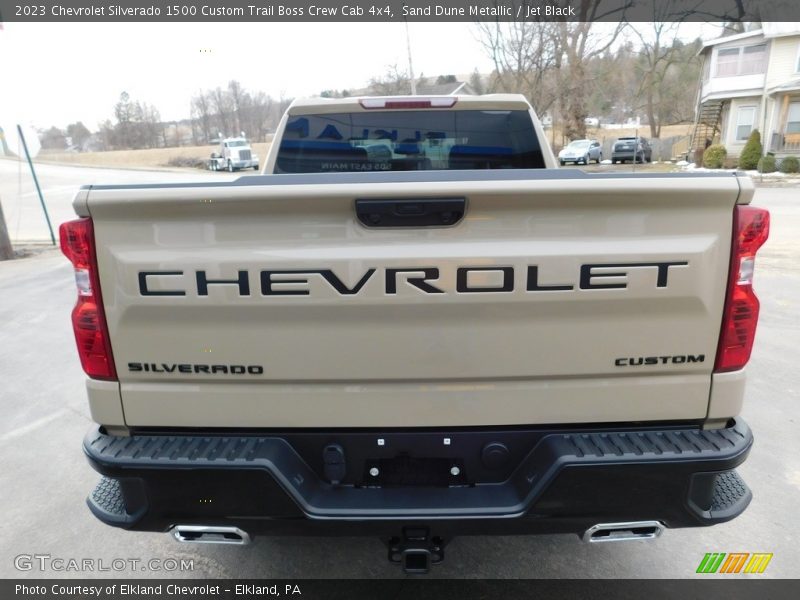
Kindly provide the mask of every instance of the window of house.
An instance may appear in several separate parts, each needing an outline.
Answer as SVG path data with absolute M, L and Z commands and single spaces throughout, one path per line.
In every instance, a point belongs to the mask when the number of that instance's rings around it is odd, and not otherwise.
M 800 102 L 794 102 L 789 105 L 789 108 L 785 133 L 800 133 Z
M 742 51 L 740 70 L 740 75 L 756 74 L 765 72 L 766 60 L 766 44 L 744 47 Z
M 755 107 L 740 107 L 737 114 L 736 137 L 736 141 L 746 141 L 748 138 L 753 128 L 755 121 Z
M 735 76 L 737 73 L 740 48 L 733 48 L 731 49 L 722 49 L 718 51 L 716 69 L 716 77 Z
M 733 48 L 720 49 L 717 54 L 716 73 L 716 77 L 724 77 L 765 73 L 766 65 L 766 44 L 755 45 Z

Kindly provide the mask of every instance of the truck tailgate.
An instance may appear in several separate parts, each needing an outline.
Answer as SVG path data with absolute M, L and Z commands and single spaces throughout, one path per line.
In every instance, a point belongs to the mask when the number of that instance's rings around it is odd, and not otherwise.
M 257 427 L 419 427 L 702 419 L 706 415 L 729 266 L 733 208 L 741 191 L 735 176 L 595 176 L 563 171 L 413 173 L 251 177 L 223 185 L 95 186 L 76 201 L 78 213 L 93 217 L 102 292 L 126 421 L 130 426 Z M 429 199 L 465 199 L 465 216 L 453 226 L 368 227 L 356 217 L 355 200 L 388 199 L 408 206 Z

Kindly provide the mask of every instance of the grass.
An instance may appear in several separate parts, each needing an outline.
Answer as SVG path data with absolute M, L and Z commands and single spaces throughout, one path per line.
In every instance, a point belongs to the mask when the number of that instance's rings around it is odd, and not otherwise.
M 650 127 L 645 125 L 638 128 L 610 129 L 587 127 L 586 136 L 589 139 L 596 139 L 599 141 L 637 135 L 650 139 Z M 661 127 L 661 139 L 665 139 L 677 136 L 686 136 L 692 134 L 693 124 L 679 124 L 677 125 L 666 125 Z M 560 129 L 556 127 L 554 139 L 552 130 L 548 129 L 546 131 L 548 141 L 555 140 L 557 146 L 561 139 L 562 133 Z
M 691 134 L 693 128 L 693 124 L 680 124 L 676 125 L 668 125 L 662 126 L 659 138 L 664 139 L 676 136 L 685 136 Z M 594 137 L 598 138 L 602 137 L 611 138 L 616 138 L 624 136 L 631 136 L 636 135 L 636 129 L 632 128 L 628 129 L 593 129 L 589 130 Z M 640 126 L 638 129 L 638 135 L 650 139 L 650 131 L 649 126 Z
M 44 151 L 39 154 L 38 159 L 43 161 L 86 166 L 97 166 L 119 168 L 166 168 L 178 162 L 186 162 L 208 159 L 212 152 L 217 150 L 217 146 L 190 146 L 167 148 L 78 153 L 56 152 Z M 264 162 L 270 143 L 253 143 L 252 147 L 254 152 L 259 156 L 259 160 Z

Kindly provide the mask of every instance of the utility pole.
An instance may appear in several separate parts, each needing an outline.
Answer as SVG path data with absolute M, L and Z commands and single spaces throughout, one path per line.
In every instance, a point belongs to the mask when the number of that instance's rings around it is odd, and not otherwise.
M 407 18 L 404 18 L 407 46 L 408 61 L 409 67 L 409 72 L 411 92 L 412 95 L 416 95 L 416 82 L 413 69 L 410 36 L 408 22 Z M 403 6 L 406 6 L 404 2 Z
M 21 126 L 17 125 L 17 129 L 27 160 L 43 211 L 51 239 L 52 244 L 55 246 L 56 242 L 54 233 L 50 219 L 44 200 L 36 173 Z
M 10 240 L 2 208 L 2 202 L 0 199 L 0 260 L 8 260 L 14 258 L 14 252 Z

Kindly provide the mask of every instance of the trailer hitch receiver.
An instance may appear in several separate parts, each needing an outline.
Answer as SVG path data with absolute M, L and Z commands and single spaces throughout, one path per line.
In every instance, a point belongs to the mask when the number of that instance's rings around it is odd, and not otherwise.
M 388 555 L 390 562 L 400 564 L 405 572 L 409 574 L 425 574 L 429 572 L 432 565 L 441 563 L 444 559 L 444 551 L 445 541 L 440 537 L 431 535 L 428 527 L 403 527 L 401 536 L 391 538 L 388 543 L 389 550 Z

